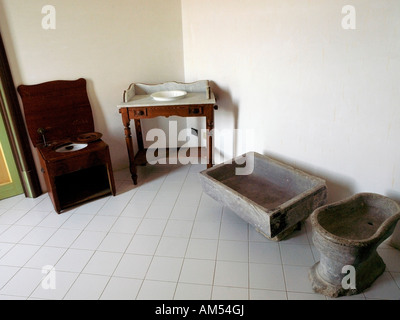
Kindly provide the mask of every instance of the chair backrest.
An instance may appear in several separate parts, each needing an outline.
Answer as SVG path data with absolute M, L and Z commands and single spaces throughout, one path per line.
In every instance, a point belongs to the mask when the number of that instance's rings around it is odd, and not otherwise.
M 93 116 L 86 88 L 86 80 L 82 78 L 75 80 L 57 80 L 34 85 L 21 85 L 17 88 L 22 100 L 26 123 L 31 140 L 35 147 L 43 142 L 42 136 L 38 133 L 38 129 L 42 128 L 47 142 L 62 141 L 83 133 L 94 132 L 94 126 Z

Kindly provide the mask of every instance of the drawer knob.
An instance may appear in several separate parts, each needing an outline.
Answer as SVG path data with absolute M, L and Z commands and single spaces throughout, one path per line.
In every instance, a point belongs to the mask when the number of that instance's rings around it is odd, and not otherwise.
M 201 112 L 199 108 L 192 108 L 191 110 L 190 108 L 190 113 L 193 114 L 199 114 Z

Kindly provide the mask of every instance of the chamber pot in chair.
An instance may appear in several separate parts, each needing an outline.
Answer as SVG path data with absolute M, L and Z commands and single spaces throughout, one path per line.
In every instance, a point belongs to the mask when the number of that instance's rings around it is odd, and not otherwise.
M 18 90 L 22 100 L 26 124 L 31 141 L 38 152 L 42 171 L 50 197 L 56 212 L 60 213 L 66 209 L 89 200 L 110 194 L 115 195 L 115 186 L 109 150 L 109 146 L 101 139 L 102 134 L 95 131 L 92 111 L 86 89 L 86 80 L 81 78 L 77 80 L 57 80 L 34 85 L 19 85 Z

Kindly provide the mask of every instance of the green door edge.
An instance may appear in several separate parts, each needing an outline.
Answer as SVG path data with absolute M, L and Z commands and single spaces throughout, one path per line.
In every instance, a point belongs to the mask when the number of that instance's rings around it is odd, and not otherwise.
M 1 113 L 0 114 L 0 141 L 3 151 L 11 179 L 11 182 L 0 187 L 0 200 L 24 193 L 22 184 L 19 176 L 18 169 L 16 165 L 10 144 Z

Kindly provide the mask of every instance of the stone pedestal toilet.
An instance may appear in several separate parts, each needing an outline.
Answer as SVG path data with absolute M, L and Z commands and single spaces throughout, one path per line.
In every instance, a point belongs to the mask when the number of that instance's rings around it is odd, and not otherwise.
M 309 275 L 314 291 L 332 297 L 357 294 L 369 287 L 384 271 L 386 266 L 376 250 L 379 245 L 392 234 L 397 222 L 400 218 L 400 207 L 398 203 L 391 199 L 378 194 L 368 193 L 360 193 L 338 202 L 320 207 L 311 214 L 311 221 L 313 229 L 313 241 L 320 254 L 320 260 L 310 270 Z
M 390 244 L 395 248 L 399 250 L 400 250 L 400 222 L 398 222 L 396 227 L 391 238 Z

